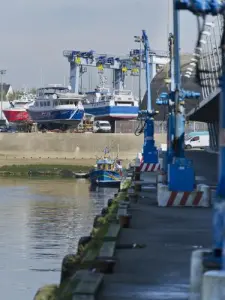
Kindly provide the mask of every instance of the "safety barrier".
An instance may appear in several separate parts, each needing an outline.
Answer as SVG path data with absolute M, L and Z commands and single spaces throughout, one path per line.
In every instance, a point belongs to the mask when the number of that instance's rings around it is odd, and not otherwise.
M 181 192 L 169 191 L 168 187 L 169 186 L 161 183 L 157 183 L 157 198 L 158 206 L 167 207 L 172 206 L 176 206 L 203 207 L 209 207 L 211 204 L 211 200 L 210 187 L 206 185 L 202 184 L 197 185 L 197 189 L 191 192 Z
M 139 169 L 140 167 L 140 172 L 156 172 L 160 170 L 160 163 L 155 164 L 149 163 L 147 163 L 141 162 L 140 166 Z

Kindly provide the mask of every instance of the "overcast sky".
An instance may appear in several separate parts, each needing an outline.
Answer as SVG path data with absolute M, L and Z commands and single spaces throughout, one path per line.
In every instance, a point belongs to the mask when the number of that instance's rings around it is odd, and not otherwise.
M 91 49 L 101 53 L 126 54 L 134 47 L 133 36 L 141 33 L 141 29 L 146 29 L 149 37 L 151 48 L 165 51 L 167 47 L 168 21 L 172 22 L 172 17 L 168 18 L 168 0 L 42 0 L 9 0 L 1 2 L 0 31 L 1 35 L 0 52 L 0 68 L 7 68 L 6 81 L 12 84 L 15 89 L 24 85 L 37 87 L 41 85 L 41 72 L 44 83 L 63 83 L 64 76 L 69 77 L 69 65 L 62 53 L 64 49 L 74 49 L 86 51 Z M 181 12 L 181 52 L 192 52 L 197 37 L 195 16 L 188 12 Z M 172 0 L 169 0 L 170 6 L 170 14 L 172 11 Z M 170 24 L 170 32 L 172 28 Z

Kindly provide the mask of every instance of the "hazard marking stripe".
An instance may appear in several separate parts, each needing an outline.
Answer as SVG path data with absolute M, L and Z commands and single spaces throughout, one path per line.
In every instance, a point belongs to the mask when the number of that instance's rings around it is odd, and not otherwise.
M 194 199 L 193 204 L 193 205 L 197 206 L 200 202 L 203 194 L 203 192 L 198 191 Z
M 187 204 L 188 197 L 189 197 L 191 193 L 189 192 L 184 192 L 182 197 L 180 201 L 180 205 L 183 206 L 185 206 L 186 202 Z
M 169 199 L 167 203 L 167 206 L 172 206 L 175 200 L 178 193 L 179 192 L 171 192 Z
M 150 172 L 154 171 L 156 165 L 154 164 L 153 163 L 150 171 L 152 171 Z
M 143 172 L 152 172 L 160 170 L 160 164 L 156 163 L 158 164 L 151 164 L 142 162 L 140 165 L 140 171 Z

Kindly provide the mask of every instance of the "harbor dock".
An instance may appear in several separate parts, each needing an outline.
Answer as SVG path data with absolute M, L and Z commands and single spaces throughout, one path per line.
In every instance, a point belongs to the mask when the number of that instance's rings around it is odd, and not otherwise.
M 209 248 L 211 244 L 211 224 L 212 212 L 210 208 L 176 207 L 157 207 L 156 186 L 147 192 L 143 190 L 137 193 L 137 197 L 128 197 L 130 188 L 124 188 L 115 195 L 114 203 L 117 214 L 110 212 L 110 217 L 107 218 L 108 226 L 119 226 L 120 228 L 111 240 L 113 245 L 111 251 L 109 243 L 101 262 L 101 267 L 99 267 L 99 257 L 107 237 L 101 236 L 102 241 L 99 253 L 93 256 L 86 265 L 82 264 L 74 269 L 67 282 L 71 293 L 68 298 L 64 297 L 62 293 L 62 284 L 56 285 L 54 291 L 55 299 L 80 299 L 76 293 L 77 283 L 74 278 L 79 277 L 84 268 L 86 273 L 82 273 L 84 290 L 79 292 L 84 295 L 90 294 L 95 299 L 103 300 L 148 299 L 154 300 L 163 299 L 176 299 L 180 300 L 188 298 L 190 279 L 190 260 L 192 251 L 204 248 Z M 206 182 L 213 188 L 216 178 L 216 162 L 217 158 L 216 154 L 200 151 L 189 151 L 185 154 L 193 160 L 197 172 L 195 177 L 202 182 Z M 96 280 L 92 287 L 88 288 L 84 277 L 91 273 L 96 275 Z M 40 289 L 34 300 L 45 299 L 46 289 Z M 125 229 L 119 217 L 123 215 L 131 216 Z M 102 217 L 107 216 L 104 209 Z M 104 234 L 109 235 L 106 230 Z

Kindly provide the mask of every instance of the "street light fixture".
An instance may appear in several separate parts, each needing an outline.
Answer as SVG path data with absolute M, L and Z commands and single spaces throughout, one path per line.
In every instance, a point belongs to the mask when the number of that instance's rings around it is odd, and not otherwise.
M 142 37 L 140 36 L 134 36 L 135 41 L 134 39 L 134 41 L 137 43 L 139 43 L 139 103 L 141 103 L 141 80 L 142 64 Z
M 2 69 L 0 70 L 1 80 L 1 121 L 3 119 L 2 115 L 3 103 L 3 75 L 7 74 L 6 73 L 6 70 Z

